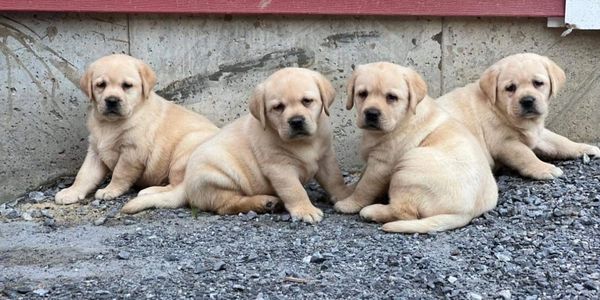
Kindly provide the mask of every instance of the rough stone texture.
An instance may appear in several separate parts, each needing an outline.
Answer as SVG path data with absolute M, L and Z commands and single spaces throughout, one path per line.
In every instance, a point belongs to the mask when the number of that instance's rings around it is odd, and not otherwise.
M 565 28 L 546 28 L 546 19 L 505 19 L 501 18 L 489 19 L 451 19 L 444 19 L 442 72 L 443 76 L 441 91 L 446 92 L 476 80 L 487 67 L 503 57 L 520 52 L 532 52 L 548 56 L 566 71 L 567 79 L 565 87 L 551 103 L 547 127 L 576 141 L 589 142 L 596 142 L 600 140 L 600 107 L 599 103 L 600 87 L 600 69 L 598 58 L 598 49 L 600 49 L 600 31 L 575 31 L 565 37 L 560 36 Z
M 474 80 L 487 66 L 504 56 L 521 51 L 534 51 L 548 55 L 566 69 L 569 79 L 566 88 L 553 103 L 548 124 L 552 129 L 580 141 L 600 141 L 598 120 L 600 109 L 596 102 L 600 87 L 597 83 L 600 73 L 595 56 L 600 45 L 599 32 L 575 32 L 565 38 L 560 38 L 561 29 L 547 29 L 544 19 L 489 19 L 350 17 L 269 17 L 144 15 L 121 16 L 61 14 L 20 15 L 0 15 L 0 129 L 0 203 L 63 174 L 74 174 L 82 161 L 86 148 L 84 116 L 88 101 L 78 89 L 78 78 L 85 66 L 100 56 L 120 52 L 129 53 L 146 61 L 156 70 L 159 80 L 157 91 L 164 96 L 204 114 L 216 123 L 222 125 L 247 112 L 246 102 L 252 88 L 276 69 L 283 66 L 302 66 L 320 71 L 333 81 L 338 93 L 332 112 L 336 150 L 343 169 L 356 171 L 362 164 L 357 155 L 359 133 L 354 125 L 354 113 L 344 110 L 346 80 L 354 64 L 386 60 L 414 67 L 428 82 L 431 96 L 439 96 L 442 92 Z
M 414 67 L 429 81 L 431 95 L 439 96 L 439 78 L 440 46 L 435 38 L 441 31 L 440 19 L 358 18 L 326 18 L 240 17 L 232 16 L 203 18 L 188 16 L 135 16 L 130 20 L 131 36 L 131 54 L 143 59 L 152 65 L 159 76 L 158 92 L 166 98 L 172 99 L 206 115 L 220 126 L 231 121 L 247 112 L 247 100 L 253 88 L 277 69 L 284 66 L 298 66 L 317 70 L 331 80 L 338 92 L 331 114 L 335 127 L 335 146 L 338 153 L 338 158 L 345 169 L 359 169 L 360 163 L 356 150 L 358 146 L 358 131 L 354 124 L 354 114 L 345 110 L 346 86 L 347 77 L 351 74 L 353 65 L 375 61 L 386 60 Z
M 109 53 L 128 51 L 127 25 L 125 16 L 117 17 L 56 14 L 58 15 L 0 15 L 0 203 L 61 175 L 74 173 L 80 165 L 87 146 L 84 117 L 88 101 L 79 90 L 79 77 L 84 66 L 97 57 Z
M 499 206 L 460 229 L 434 234 L 387 234 L 380 230 L 378 225 L 361 221 L 357 215 L 337 215 L 317 184 L 306 185 L 309 198 L 326 213 L 323 222 L 313 225 L 290 221 L 289 214 L 242 214 L 238 216 L 219 216 L 187 209 L 157 209 L 131 216 L 113 214 L 135 191 L 111 201 L 95 203 L 89 199 L 74 205 L 56 205 L 51 198 L 67 181 L 40 191 L 48 197 L 41 202 L 26 196 L 0 207 L 0 299 L 42 299 L 40 293 L 47 299 L 439 299 L 600 299 L 600 158 L 585 163 L 580 160 L 556 163 L 565 171 L 564 177 L 549 181 L 534 181 L 503 172 L 497 178 L 499 189 Z M 42 214 L 26 222 L 24 213 L 42 210 Z M 92 225 L 99 216 L 107 218 L 102 225 Z M 358 180 L 357 174 L 347 174 L 346 179 L 351 182 Z M 7 216 L 7 211 L 18 212 L 16 216 Z

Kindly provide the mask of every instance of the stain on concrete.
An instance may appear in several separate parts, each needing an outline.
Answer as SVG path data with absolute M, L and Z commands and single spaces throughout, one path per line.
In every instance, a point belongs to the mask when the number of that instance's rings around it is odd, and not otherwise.
M 381 33 L 377 31 L 354 31 L 356 32 L 342 33 L 327 36 L 324 41 L 321 45 L 331 48 L 337 48 L 339 43 L 352 43 L 358 41 L 363 41 L 380 37 Z
M 442 45 L 442 31 L 440 31 L 440 32 L 436 34 L 431 37 L 432 40 L 437 42 L 438 44 Z
M 314 62 L 315 56 L 313 52 L 300 48 L 290 48 L 290 49 L 271 52 L 258 58 L 231 64 L 225 64 L 219 65 L 219 70 L 210 74 L 198 74 L 179 80 L 173 82 L 156 93 L 165 98 L 179 103 L 193 95 L 199 93 L 202 89 L 206 87 L 209 81 L 217 81 L 253 70 L 272 70 L 284 67 L 294 66 L 303 67 L 310 67 Z

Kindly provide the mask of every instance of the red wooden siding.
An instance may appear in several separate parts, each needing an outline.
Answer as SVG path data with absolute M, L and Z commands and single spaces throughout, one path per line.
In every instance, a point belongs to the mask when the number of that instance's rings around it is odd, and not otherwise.
M 25 12 L 100 12 L 123 13 L 183 13 L 206 14 L 277 14 L 300 15 L 381 15 L 426 16 L 506 16 L 529 17 L 553 17 L 564 16 L 565 6 L 565 0 L 409 0 L 308 0 L 304 1 L 292 0 L 255 0 L 251 1 L 233 0 L 104 0 L 0 0 L 0 11 Z

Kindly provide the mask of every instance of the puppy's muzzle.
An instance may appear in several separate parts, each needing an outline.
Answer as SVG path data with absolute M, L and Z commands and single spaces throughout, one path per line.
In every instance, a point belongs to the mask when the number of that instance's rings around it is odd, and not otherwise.
M 369 108 L 364 111 L 364 116 L 365 124 L 367 128 L 375 129 L 379 129 L 380 119 L 381 114 L 380 110 L 379 110 L 375 108 Z
M 302 116 L 295 116 L 288 119 L 288 124 L 290 129 L 290 133 L 289 134 L 291 138 L 304 135 L 308 135 L 308 132 L 306 131 L 305 124 L 305 118 Z
M 525 116 L 534 116 L 539 114 L 539 113 L 536 108 L 535 104 L 536 100 L 533 96 L 523 96 L 519 101 L 519 103 L 521 107 L 522 115 Z
M 113 96 L 110 96 L 104 99 L 106 107 L 105 114 L 120 114 L 121 99 L 117 97 Z

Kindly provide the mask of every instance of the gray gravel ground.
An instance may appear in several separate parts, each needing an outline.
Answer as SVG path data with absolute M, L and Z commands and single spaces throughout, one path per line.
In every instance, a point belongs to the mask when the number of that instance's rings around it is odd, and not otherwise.
M 323 199 L 323 193 L 314 185 L 307 186 L 311 197 L 326 213 L 324 221 L 316 226 L 290 221 L 288 214 L 221 216 L 199 213 L 195 218 L 188 209 L 150 211 L 133 216 L 123 216 L 117 213 L 128 195 L 113 202 L 86 201 L 80 204 L 63 207 L 54 205 L 51 199 L 60 186 L 68 185 L 71 178 L 0 207 L 0 297 L 15 299 L 51 298 L 102 299 L 126 298 L 145 299 L 214 298 L 218 299 L 241 298 L 247 299 L 434 298 L 481 299 L 600 298 L 600 159 L 584 163 L 580 160 L 558 163 L 566 173 L 563 178 L 546 182 L 523 179 L 513 174 L 499 175 L 500 203 L 496 209 L 459 230 L 427 235 L 403 235 L 382 233 L 376 224 L 365 223 L 356 216 L 337 215 Z

